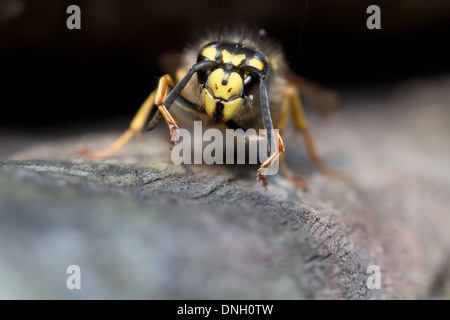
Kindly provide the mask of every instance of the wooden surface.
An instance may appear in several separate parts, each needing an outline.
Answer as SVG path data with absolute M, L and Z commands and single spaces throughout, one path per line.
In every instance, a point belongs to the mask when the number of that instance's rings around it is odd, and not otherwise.
M 448 146 L 450 110 L 449 77 L 414 81 L 386 90 L 344 93 L 345 105 L 335 116 L 323 121 L 312 112 L 308 112 L 313 132 L 325 161 L 335 168 L 350 172 L 355 177 L 353 182 L 332 181 L 317 173 L 305 154 L 301 138 L 292 132 L 286 135 L 287 160 L 293 170 L 309 182 L 309 192 L 298 190 L 280 175 L 269 178 L 270 188 L 266 193 L 255 179 L 255 167 L 231 166 L 175 166 L 170 161 L 165 127 L 130 142 L 118 155 L 104 161 L 87 160 L 73 153 L 75 146 L 103 147 L 121 133 L 121 128 L 78 127 L 73 135 L 68 130 L 62 138 L 56 132 L 32 135 L 16 132 L 0 132 L 1 157 L 0 180 L 0 298 L 186 298 L 321 299 L 449 298 L 450 248 L 449 150 Z M 66 269 L 69 264 L 77 264 L 82 268 L 83 288 L 75 292 L 65 289 Z M 367 267 L 377 264 L 381 270 L 381 289 L 367 289 Z

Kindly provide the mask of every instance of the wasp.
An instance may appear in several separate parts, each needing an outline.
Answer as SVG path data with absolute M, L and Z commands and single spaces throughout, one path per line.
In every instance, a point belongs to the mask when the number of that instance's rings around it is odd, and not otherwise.
M 244 29 L 238 30 L 207 33 L 204 37 L 187 47 L 178 62 L 178 67 L 174 74 L 175 82 L 170 74 L 163 75 L 159 80 L 157 87 L 144 102 L 133 119 L 128 129 L 108 148 L 96 152 L 82 147 L 78 152 L 90 158 L 106 158 L 116 153 L 135 135 L 140 134 L 148 120 L 147 130 L 151 131 L 164 119 L 169 129 L 169 143 L 171 148 L 179 139 L 179 122 L 185 120 L 189 113 L 189 120 L 198 119 L 206 122 L 210 125 L 221 125 L 231 129 L 265 128 L 256 133 L 255 140 L 267 139 L 268 158 L 260 166 L 257 172 L 257 178 L 267 190 L 268 183 L 264 173 L 280 158 L 280 167 L 287 178 L 295 183 L 306 187 L 306 182 L 300 178 L 296 178 L 288 168 L 282 155 L 286 151 L 282 138 L 288 118 L 292 117 L 296 129 L 303 134 L 307 150 L 316 167 L 327 176 L 341 178 L 345 175 L 329 168 L 319 156 L 306 119 L 300 93 L 309 96 L 321 113 L 326 114 L 335 109 L 339 102 L 338 95 L 333 91 L 322 88 L 303 78 L 296 75 L 289 69 L 281 46 L 266 36 L 265 32 L 253 32 Z M 271 139 L 275 140 L 276 150 L 271 150 Z

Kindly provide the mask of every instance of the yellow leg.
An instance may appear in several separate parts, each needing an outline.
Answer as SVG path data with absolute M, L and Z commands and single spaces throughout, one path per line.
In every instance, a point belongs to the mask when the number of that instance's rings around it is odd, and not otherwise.
M 281 135 L 284 133 L 287 123 L 289 116 L 289 111 L 291 108 L 291 101 L 290 92 L 288 89 L 284 96 L 282 108 L 280 117 L 278 121 L 279 121 L 277 126 Z M 288 167 L 285 158 L 284 154 L 282 154 L 279 159 L 279 163 L 282 174 L 289 180 L 295 184 L 300 186 L 307 190 L 307 182 L 303 179 L 294 176 Z
M 278 132 L 274 131 L 272 132 L 274 132 L 277 145 L 278 148 L 276 150 L 260 167 L 257 172 L 257 180 L 261 182 L 266 191 L 267 189 L 268 183 L 266 177 L 265 179 L 265 175 L 267 171 L 277 160 L 283 154 L 285 150 L 283 141 L 281 137 Z M 259 135 L 258 140 L 262 139 L 266 139 L 268 138 L 264 135 L 263 135 L 259 133 L 257 134 Z
M 287 88 L 285 92 L 291 101 L 292 111 L 294 121 L 296 129 L 302 132 L 304 137 L 307 149 L 311 159 L 319 170 L 325 175 L 331 178 L 340 179 L 347 179 L 349 178 L 348 174 L 341 172 L 333 170 L 326 165 L 319 155 L 311 133 L 309 129 L 308 125 L 304 111 L 297 89 L 291 86 Z
M 285 128 L 286 128 L 290 107 L 290 101 L 289 96 L 285 95 L 283 99 L 283 102 L 280 117 L 279 116 L 277 127 L 279 130 L 280 135 L 283 136 Z
M 154 105 L 157 105 L 169 127 L 170 133 L 169 141 L 171 145 L 175 144 L 179 137 L 178 126 L 171 115 L 163 104 L 164 100 L 168 93 L 168 85 L 173 87 L 175 86 L 173 81 L 169 75 L 165 75 L 160 78 L 157 90 L 153 91 L 144 102 L 133 119 L 128 130 L 125 131 L 112 145 L 105 149 L 97 151 L 92 151 L 86 148 L 81 148 L 77 150 L 78 153 L 91 158 L 104 158 L 112 156 L 120 150 L 131 138 L 137 134 L 140 134 Z
M 337 110 L 341 104 L 341 99 L 339 95 L 333 90 L 328 89 L 290 72 L 287 72 L 284 76 L 288 81 L 290 85 L 298 88 L 302 95 L 304 97 L 316 108 L 317 108 L 321 115 L 325 117 Z
M 170 148 L 171 148 L 176 144 L 179 139 L 179 128 L 176 122 L 165 106 L 162 104 L 167 96 L 168 92 L 168 87 L 169 85 L 173 87 L 175 86 L 173 81 L 170 76 L 167 74 L 160 78 L 158 86 L 155 100 L 155 104 L 158 106 L 159 110 L 163 116 L 169 128 L 170 132 L 169 138 Z
M 140 134 L 151 111 L 154 105 L 156 95 L 156 91 L 153 91 L 141 106 L 131 123 L 129 129 L 124 132 L 111 146 L 105 149 L 97 151 L 92 151 L 86 148 L 81 148 L 77 150 L 78 153 L 90 158 L 104 158 L 109 157 L 113 155 L 117 152 L 136 134 Z

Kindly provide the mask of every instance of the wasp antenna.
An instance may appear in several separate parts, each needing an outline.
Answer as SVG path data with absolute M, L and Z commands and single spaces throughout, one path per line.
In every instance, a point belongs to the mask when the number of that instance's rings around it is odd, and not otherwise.
M 266 131 L 267 139 L 267 148 L 268 156 L 272 155 L 271 154 L 271 142 L 273 126 L 269 106 L 267 90 L 264 76 L 263 75 L 260 79 L 260 96 L 261 104 L 263 119 L 264 127 Z
M 207 60 L 209 61 L 204 61 L 194 64 L 187 73 L 177 84 L 174 88 L 169 94 L 166 98 L 164 102 L 164 105 L 168 110 L 170 107 L 180 94 L 191 78 L 193 74 L 199 71 L 211 68 L 217 66 L 217 64 L 215 61 L 211 61 Z
M 167 110 L 168 110 L 173 103 L 179 96 L 181 92 L 187 84 L 191 78 L 193 74 L 199 71 L 217 66 L 217 63 L 214 61 L 205 61 L 194 64 L 183 78 L 177 84 L 171 91 L 165 99 L 163 103 Z M 153 130 L 161 121 L 164 118 L 160 110 L 157 110 L 153 117 L 147 126 L 146 130 L 149 131 Z

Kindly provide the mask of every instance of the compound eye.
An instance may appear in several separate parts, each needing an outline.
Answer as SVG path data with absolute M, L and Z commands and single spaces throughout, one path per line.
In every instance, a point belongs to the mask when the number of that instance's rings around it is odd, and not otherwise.
M 258 84 L 258 80 L 256 78 L 249 74 L 247 74 L 244 79 L 244 93 L 247 97 L 248 96 L 255 91 L 256 85 Z
M 199 83 L 203 86 L 206 82 L 208 78 L 211 73 L 211 70 L 209 69 L 203 69 L 205 70 L 201 70 L 197 71 L 197 75 Z M 199 54 L 197 58 L 197 62 L 199 62 L 208 61 L 209 59 L 201 54 Z
M 203 86 L 206 82 L 211 73 L 211 70 L 207 69 L 205 70 L 201 70 L 197 72 L 197 75 L 199 83 Z

